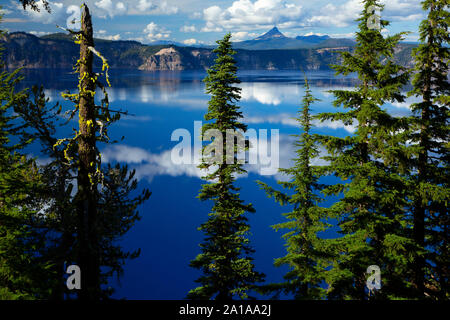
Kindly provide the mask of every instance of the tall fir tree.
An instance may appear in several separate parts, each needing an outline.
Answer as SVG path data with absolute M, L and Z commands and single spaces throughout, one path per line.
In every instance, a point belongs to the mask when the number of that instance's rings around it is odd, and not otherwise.
M 379 28 L 370 24 L 373 20 L 374 9 L 383 9 L 377 0 L 363 0 L 364 9 L 359 19 L 359 29 L 356 33 L 356 44 L 354 52 L 342 52 L 342 64 L 333 66 L 337 74 L 347 75 L 354 72 L 358 75 L 359 83 L 354 90 L 331 90 L 335 97 L 334 106 L 343 107 L 345 112 L 323 113 L 317 117 L 321 120 L 341 121 L 347 125 L 356 125 L 355 134 L 344 138 L 329 136 L 323 136 L 319 139 L 326 148 L 329 156 L 323 157 L 331 163 L 322 168 L 320 175 L 334 175 L 343 181 L 323 189 L 324 195 L 340 195 L 341 199 L 330 207 L 328 215 L 337 218 L 341 236 L 328 242 L 327 246 L 330 253 L 334 252 L 334 258 L 330 260 L 332 266 L 326 273 L 326 281 L 328 285 L 327 296 L 331 299 L 342 299 L 393 298 L 409 296 L 408 264 L 411 259 L 412 241 L 408 237 L 406 208 L 408 203 L 407 196 L 407 184 L 404 176 L 407 172 L 405 160 L 399 158 L 405 138 L 405 121 L 391 116 L 381 107 L 388 102 L 403 102 L 405 97 L 401 93 L 402 87 L 407 83 L 409 76 L 406 70 L 393 62 L 393 52 L 403 34 L 383 37 L 380 30 L 390 24 L 381 18 Z M 372 265 L 380 266 L 382 278 L 382 289 L 375 292 L 366 292 L 367 268 Z
M 409 95 L 418 97 L 421 101 L 411 105 L 413 115 L 410 120 L 410 149 L 412 176 L 411 185 L 412 195 L 413 231 L 413 238 L 419 249 L 412 265 L 414 272 L 413 280 L 418 298 L 429 296 L 442 299 L 449 298 L 449 289 L 448 285 L 449 275 L 449 231 L 448 200 L 450 196 L 449 181 L 449 161 L 450 157 L 449 148 L 449 124 L 450 86 L 448 78 L 449 72 L 449 38 L 448 28 L 450 21 L 449 8 L 450 4 L 448 0 L 427 0 L 422 2 L 423 10 L 427 12 L 427 16 L 420 26 L 420 45 L 412 52 L 416 62 L 415 69 L 415 75 L 412 82 L 413 88 Z
M 234 184 L 236 175 L 247 172 L 242 168 L 242 164 L 237 158 L 237 153 L 244 151 L 240 144 L 225 138 L 230 130 L 234 132 L 247 130 L 247 126 L 239 121 L 242 115 L 236 103 L 240 98 L 240 88 L 234 86 L 240 82 L 237 76 L 237 67 L 233 56 L 235 52 L 230 41 L 231 35 L 227 34 L 222 40 L 217 41 L 218 47 L 212 51 L 217 55 L 215 63 L 208 71 L 208 76 L 203 80 L 206 84 L 206 92 L 211 95 L 205 120 L 210 121 L 202 126 L 202 138 L 210 130 L 215 132 L 212 144 L 218 146 L 213 154 L 209 151 L 208 146 L 204 146 L 202 161 L 198 168 L 208 170 L 204 179 L 209 182 L 203 185 L 198 198 L 203 201 L 211 199 L 214 203 L 208 221 L 202 224 L 199 230 L 203 231 L 206 235 L 205 241 L 200 245 L 201 253 L 191 262 L 191 266 L 202 271 L 203 275 L 196 281 L 202 285 L 188 292 L 188 298 L 195 299 L 205 299 L 228 300 L 234 297 L 247 298 L 250 290 L 263 279 L 263 275 L 255 270 L 253 260 L 250 255 L 253 251 L 249 244 L 248 235 L 250 227 L 245 212 L 254 212 L 252 204 L 246 204 L 240 199 L 239 190 Z M 228 156 L 219 150 L 233 150 Z
M 39 195 L 44 182 L 34 159 L 27 156 L 22 149 L 32 141 L 24 133 L 24 129 L 14 111 L 17 106 L 28 100 L 28 96 L 25 90 L 20 91 L 16 90 L 20 82 L 19 69 L 12 72 L 4 71 L 4 65 L 1 61 L 0 86 L 0 299 L 41 299 L 48 296 L 50 289 L 46 279 L 52 277 L 51 269 L 51 263 L 43 259 L 43 248 L 45 244 L 45 238 L 40 229 L 40 217 L 36 205 L 39 201 Z
M 327 254 L 323 251 L 325 247 L 325 240 L 319 237 L 319 233 L 328 229 L 332 225 L 327 220 L 326 212 L 319 205 L 323 200 L 319 193 L 323 187 L 319 182 L 319 176 L 315 173 L 316 169 L 312 164 L 313 159 L 319 156 L 314 137 L 311 133 L 312 124 L 311 113 L 311 106 L 317 99 L 313 97 L 306 76 L 305 79 L 305 94 L 302 100 L 302 106 L 296 119 L 304 133 L 300 135 L 293 135 L 299 139 L 295 144 L 297 156 L 294 160 L 294 166 L 287 169 L 280 169 L 279 172 L 289 177 L 290 181 L 278 181 L 285 191 L 280 191 L 262 182 L 258 182 L 266 192 L 268 196 L 273 198 L 283 206 L 293 206 L 293 211 L 284 214 L 288 221 L 272 226 L 276 230 L 287 230 L 283 237 L 286 242 L 287 255 L 275 260 L 275 266 L 287 265 L 291 268 L 284 277 L 286 282 L 267 285 L 262 287 L 262 292 L 276 292 L 276 297 L 280 293 L 293 294 L 295 299 L 323 299 L 325 295 L 324 284 L 327 262 Z

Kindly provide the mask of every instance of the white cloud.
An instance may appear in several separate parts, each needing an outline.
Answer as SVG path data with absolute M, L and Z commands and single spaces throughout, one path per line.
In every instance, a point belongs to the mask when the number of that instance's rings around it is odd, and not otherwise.
M 12 11 L 7 9 L 1 8 L 0 11 L 0 15 L 7 15 L 11 13 L 12 13 Z
M 99 38 L 107 40 L 112 40 L 116 41 L 121 39 L 121 35 L 119 34 L 114 35 L 100 36 Z
M 148 24 L 144 30 L 144 33 L 154 33 L 160 28 L 153 22 L 152 22 Z
M 179 9 L 176 5 L 170 4 L 166 1 L 152 0 L 132 0 L 128 1 L 106 0 L 91 0 L 86 1 L 93 15 L 97 17 L 104 18 L 125 15 L 169 15 L 178 13 Z M 49 23 L 53 23 L 62 17 L 69 17 L 65 12 L 64 6 L 68 8 L 73 7 L 79 8 L 79 4 L 74 4 L 74 1 L 64 0 L 58 0 L 61 2 L 56 2 L 48 1 L 51 9 L 51 15 L 44 8 L 42 0 L 35 2 L 40 10 L 40 12 L 33 11 L 28 6 L 26 13 L 36 21 Z M 14 6 L 16 6 L 19 11 L 24 11 L 22 5 L 18 1 L 14 1 Z M 4 9 L 5 12 L 10 13 L 9 10 Z M 51 20 L 47 22 L 46 20 Z
M 332 38 L 353 38 L 355 37 L 355 33 L 354 32 L 346 33 L 322 33 L 312 32 L 308 32 L 308 33 L 301 35 L 304 36 L 312 36 L 310 35 L 322 36 L 327 35 Z
M 330 3 L 321 8 L 318 13 L 307 19 L 306 24 L 313 26 L 323 26 L 327 27 L 331 26 L 340 27 L 345 27 L 351 25 L 358 16 L 362 10 L 363 6 L 361 0 L 350 0 L 345 3 L 339 6 Z
M 276 24 L 279 25 L 288 22 L 298 21 L 303 16 L 302 6 L 294 3 L 281 0 L 238 0 L 233 2 L 230 7 L 223 9 L 218 6 L 212 6 L 204 9 L 203 16 L 206 24 L 202 31 L 220 31 L 224 29 L 229 30 L 237 28 L 241 30 L 251 30 L 270 27 Z
M 187 39 L 183 41 L 184 44 L 189 45 L 194 45 L 200 42 L 197 42 L 199 41 L 193 38 L 189 39 Z
M 137 6 L 137 9 L 140 11 L 146 11 L 150 9 L 154 9 L 157 7 L 150 1 L 144 0 L 140 0 Z
M 258 36 L 258 34 L 256 33 L 250 33 L 246 31 L 241 31 L 239 32 L 233 32 L 232 35 L 232 41 L 237 42 L 252 39 Z
M 162 1 L 158 7 L 158 12 L 161 14 L 174 14 L 178 13 L 179 10 L 178 7 L 169 4 L 165 1 Z
M 201 12 L 196 12 L 189 14 L 189 18 L 192 19 L 201 19 L 202 17 L 203 16 Z
M 117 2 L 116 8 L 119 12 L 123 12 L 126 11 L 126 7 L 124 3 L 120 2 L 118 4 Z
M 127 9 L 126 5 L 122 2 L 113 3 L 113 1 L 111 0 L 101 0 L 97 2 L 95 2 L 95 6 L 100 9 L 100 12 L 96 12 L 100 17 L 105 18 L 108 16 L 112 18 L 115 16 L 119 15 L 123 15 L 127 13 Z
M 339 5 L 330 3 L 322 7 L 316 12 L 312 12 L 310 17 L 305 21 L 305 25 L 310 26 L 333 27 L 346 27 L 353 24 L 356 24 L 355 20 L 359 17 L 363 9 L 363 5 L 361 0 L 349 0 L 343 4 Z M 409 21 L 419 19 L 423 17 L 423 12 L 421 8 L 420 0 L 383 0 L 379 2 L 385 5 L 384 9 L 381 14 L 382 18 L 392 21 Z
M 310 36 L 314 35 L 319 36 L 323 36 L 327 34 L 321 33 L 310 32 L 303 35 L 304 36 Z
M 23 14 L 27 15 L 32 21 L 48 24 L 59 22 L 66 16 L 63 3 L 58 2 L 54 2 L 48 1 L 52 13 L 48 13 L 43 4 L 43 0 L 38 0 L 40 1 L 36 1 L 36 4 L 40 12 L 32 10 L 29 6 L 26 10 L 23 10 L 22 4 L 18 3 L 16 5 L 19 10 Z
M 130 10 L 129 8 L 128 14 L 133 15 L 170 15 L 175 14 L 179 12 L 179 8 L 175 5 L 170 4 L 166 1 L 158 1 L 140 0 L 135 4 L 129 4 Z M 128 1 L 129 3 L 132 1 Z
M 181 30 L 179 31 L 187 33 L 192 32 L 196 32 L 197 30 L 195 26 L 194 25 L 190 26 L 189 25 L 185 25 L 179 29 Z
M 108 40 L 119 40 L 121 39 L 121 35 L 119 34 L 112 35 L 108 35 L 106 30 L 101 29 L 99 30 L 94 32 L 94 37 L 96 38 Z
M 143 31 L 146 35 L 146 38 L 151 41 L 155 41 L 164 39 L 168 39 L 171 33 L 171 31 L 159 26 L 155 23 L 154 22 L 150 22 Z
M 381 1 L 385 6 L 383 13 L 382 11 L 382 16 L 385 16 L 388 20 L 393 21 L 409 21 L 418 19 L 422 19 L 424 15 L 421 4 L 421 0 L 383 0 Z

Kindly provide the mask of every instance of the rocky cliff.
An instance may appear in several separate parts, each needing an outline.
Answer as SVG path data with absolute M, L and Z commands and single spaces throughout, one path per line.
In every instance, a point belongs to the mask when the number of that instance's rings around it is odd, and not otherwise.
M 132 41 L 111 41 L 96 39 L 96 48 L 107 58 L 111 68 L 137 69 L 150 71 L 159 70 L 204 70 L 213 64 L 214 56 L 211 49 L 203 48 L 182 47 L 165 45 L 151 46 Z M 57 34 L 39 38 L 33 35 L 21 32 L 7 34 L 0 38 L 0 43 L 4 48 L 4 57 L 8 68 L 24 67 L 29 68 L 72 68 L 76 60 L 78 48 L 69 36 L 62 34 Z M 251 50 L 237 49 L 236 60 L 240 69 L 247 70 L 323 70 L 328 69 L 330 64 L 335 64 L 339 62 L 339 51 L 353 50 L 351 46 L 337 46 L 317 49 Z M 412 46 L 403 45 L 397 49 L 397 55 L 399 62 L 405 65 L 411 65 L 410 53 Z
M 150 71 L 161 70 L 194 70 L 207 69 L 213 61 L 213 55 L 210 49 L 206 49 L 175 47 L 171 46 L 171 47 L 161 49 L 161 50 L 144 58 L 144 63 L 139 66 L 138 69 Z

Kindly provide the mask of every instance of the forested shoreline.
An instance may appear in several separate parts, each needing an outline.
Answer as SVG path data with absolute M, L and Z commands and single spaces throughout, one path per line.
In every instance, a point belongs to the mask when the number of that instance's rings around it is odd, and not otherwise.
M 215 55 L 210 48 L 183 47 L 172 45 L 144 45 L 135 41 L 118 41 L 95 39 L 96 47 L 107 56 L 111 67 L 117 69 L 144 70 L 148 71 L 163 70 L 206 70 L 213 64 Z M 31 69 L 40 68 L 71 68 L 77 58 L 77 47 L 71 40 L 71 36 L 64 34 L 57 34 L 40 37 L 30 34 L 18 32 L 3 35 L 0 42 L 5 49 L 4 58 L 8 68 L 13 69 L 22 67 Z M 331 70 L 329 65 L 339 63 L 340 56 L 339 52 L 344 50 L 350 51 L 355 48 L 345 43 L 321 48 L 277 49 L 251 50 L 236 49 L 235 59 L 240 70 Z M 412 67 L 414 64 L 411 53 L 416 44 L 399 43 L 395 53 L 395 61 L 404 66 Z M 101 67 L 98 61 L 94 61 L 94 66 Z

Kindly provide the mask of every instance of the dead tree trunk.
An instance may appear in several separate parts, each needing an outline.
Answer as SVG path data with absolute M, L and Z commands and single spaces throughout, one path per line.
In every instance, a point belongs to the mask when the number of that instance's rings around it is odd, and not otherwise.
M 97 212 L 96 208 L 98 195 L 96 177 L 96 134 L 95 130 L 96 122 L 96 113 L 94 99 L 95 86 L 93 70 L 93 54 L 89 48 L 94 47 L 92 22 L 88 7 L 84 4 L 81 21 L 79 74 L 80 78 L 79 99 L 79 127 L 78 148 L 79 164 L 77 180 L 78 184 L 77 204 L 78 216 L 78 240 L 79 244 L 78 253 L 79 264 L 81 271 L 81 289 L 79 293 L 79 298 L 83 300 L 96 300 L 100 298 L 100 284 L 99 255 L 97 233 Z

